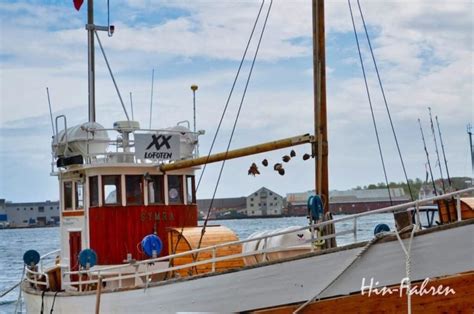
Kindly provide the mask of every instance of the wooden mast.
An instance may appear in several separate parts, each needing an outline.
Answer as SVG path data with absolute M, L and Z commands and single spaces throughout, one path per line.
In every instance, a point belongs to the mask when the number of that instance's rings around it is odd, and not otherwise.
M 325 53 L 325 36 L 324 13 L 324 0 L 312 0 L 313 47 L 313 71 L 314 93 L 314 119 L 315 129 L 314 133 L 316 141 L 313 144 L 313 153 L 315 157 L 315 186 L 316 194 L 321 196 L 325 205 L 324 209 L 325 213 L 329 211 L 329 198 L 328 175 L 328 149 L 327 126 L 326 93 Z

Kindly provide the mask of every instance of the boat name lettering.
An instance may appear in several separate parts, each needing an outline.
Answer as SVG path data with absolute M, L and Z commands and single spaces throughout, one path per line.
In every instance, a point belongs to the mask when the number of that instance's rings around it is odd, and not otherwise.
M 174 215 L 171 211 L 170 213 L 166 212 L 148 212 L 142 211 L 140 214 L 140 219 L 142 222 L 149 221 L 174 221 Z

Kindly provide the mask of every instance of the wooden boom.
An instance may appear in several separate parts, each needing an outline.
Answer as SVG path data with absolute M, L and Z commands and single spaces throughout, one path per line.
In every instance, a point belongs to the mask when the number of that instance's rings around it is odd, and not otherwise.
M 228 152 L 224 152 L 192 159 L 176 161 L 172 163 L 159 165 L 159 167 L 162 172 L 181 169 L 206 164 L 242 157 L 280 149 L 303 144 L 313 142 L 314 137 L 307 134 L 297 136 L 275 141 L 265 143 L 233 150 L 229 150 Z

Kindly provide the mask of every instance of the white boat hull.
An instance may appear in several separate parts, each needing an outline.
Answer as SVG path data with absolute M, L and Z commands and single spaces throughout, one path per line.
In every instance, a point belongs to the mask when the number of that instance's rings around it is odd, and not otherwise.
M 216 274 L 193 279 L 189 278 L 160 284 L 140 289 L 112 292 L 104 292 L 101 296 L 100 313 L 145 313 L 149 312 L 170 313 L 186 311 L 201 312 L 232 312 L 259 309 L 306 301 L 319 293 L 347 266 L 362 249 L 361 246 L 324 254 L 221 274 Z M 474 270 L 474 223 L 447 229 L 434 231 L 418 235 L 413 240 L 411 258 L 411 281 L 457 274 Z M 320 295 L 321 299 L 361 291 L 362 278 L 367 282 L 373 277 L 380 287 L 399 284 L 406 275 L 405 257 L 399 242 L 395 240 L 375 244 L 332 285 Z M 91 313 L 95 311 L 96 301 L 95 291 L 87 295 L 73 295 L 73 293 L 59 293 L 54 302 L 54 313 Z M 49 312 L 53 304 L 54 293 L 48 292 L 43 296 L 26 288 L 24 294 L 28 313 L 39 313 L 43 302 L 44 311 Z M 407 247 L 408 238 L 404 243 Z

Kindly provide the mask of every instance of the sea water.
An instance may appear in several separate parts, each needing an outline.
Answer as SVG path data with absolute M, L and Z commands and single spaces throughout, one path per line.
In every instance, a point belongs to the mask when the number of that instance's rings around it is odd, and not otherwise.
M 59 248 L 59 227 L 52 228 L 20 229 L 0 229 L 0 293 L 19 282 L 22 276 L 23 264 L 22 257 L 24 252 L 30 249 L 35 249 L 42 255 Z M 212 221 L 208 224 L 225 226 L 235 231 L 240 239 L 244 239 L 256 231 L 273 230 L 291 226 L 305 226 L 308 222 L 305 217 L 287 217 L 281 218 L 240 219 Z M 370 240 L 373 236 L 373 231 L 376 225 L 380 223 L 385 223 L 393 230 L 393 214 L 377 214 L 367 217 L 362 217 L 357 220 L 357 241 Z M 19 288 L 16 289 L 0 299 L 0 313 L 14 313 L 15 305 L 19 295 Z M 336 224 L 336 231 L 349 230 L 353 225 L 353 220 L 348 220 Z M 337 238 L 337 243 L 339 246 L 353 242 L 353 234 L 347 234 Z M 345 215 L 335 215 L 334 219 L 345 217 Z

